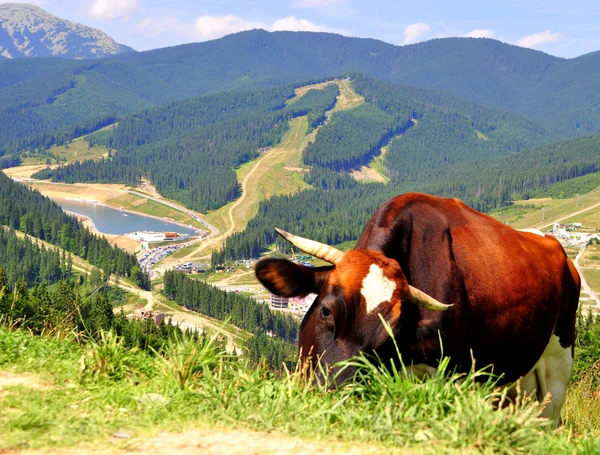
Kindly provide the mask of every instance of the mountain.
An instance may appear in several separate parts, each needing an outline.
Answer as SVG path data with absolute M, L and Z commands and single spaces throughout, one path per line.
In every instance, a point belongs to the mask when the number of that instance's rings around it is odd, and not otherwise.
M 267 32 L 262 29 L 234 34 L 217 40 L 118 56 L 117 60 L 125 62 L 172 84 L 173 88 L 184 87 L 190 93 L 219 90 L 222 84 L 267 83 L 270 78 L 297 75 L 320 77 L 352 72 L 361 72 L 383 80 L 401 84 L 443 90 L 473 101 L 511 111 L 535 121 L 568 137 L 573 137 L 600 132 L 600 114 L 595 107 L 600 103 L 600 92 L 594 89 L 600 84 L 600 53 L 593 53 L 573 59 L 563 59 L 540 52 L 485 38 L 444 38 L 406 46 L 396 46 L 372 39 L 353 38 L 327 33 L 299 32 Z
M 11 59 L 25 57 L 48 57 L 53 56 L 69 58 L 99 58 L 134 51 L 130 47 L 119 44 L 102 31 L 73 22 L 59 18 L 34 5 L 17 3 L 0 4 L 0 55 Z

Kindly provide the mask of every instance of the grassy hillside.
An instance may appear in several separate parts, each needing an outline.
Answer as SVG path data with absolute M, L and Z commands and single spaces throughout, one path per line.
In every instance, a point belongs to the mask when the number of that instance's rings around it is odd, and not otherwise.
M 128 349 L 110 334 L 81 345 L 70 339 L 37 338 L 21 331 L 9 331 L 3 328 L 0 332 L 0 379 L 3 389 L 0 401 L 9 412 L 3 416 L 0 448 L 61 450 L 72 447 L 85 451 L 145 448 L 152 453 L 154 444 L 177 439 L 177 447 L 185 448 L 187 436 L 174 434 L 186 430 L 224 432 L 220 447 L 227 447 L 228 429 L 271 432 L 262 444 L 278 434 L 282 448 L 290 436 L 302 437 L 303 446 L 334 453 L 351 442 L 353 448 L 373 453 L 457 453 L 474 452 L 509 454 L 528 453 L 593 454 L 600 442 L 597 402 L 584 396 L 590 391 L 589 374 L 585 374 L 571 387 L 564 409 L 564 428 L 554 432 L 548 430 L 544 421 L 536 418 L 540 406 L 529 402 L 495 411 L 493 403 L 503 397 L 494 387 L 494 381 L 481 372 L 459 377 L 444 369 L 432 379 L 424 381 L 379 369 L 360 358 L 352 361 L 360 365 L 361 381 L 332 391 L 319 386 L 307 387 L 298 372 L 280 375 L 224 354 L 219 344 L 209 339 L 171 341 L 158 356 Z M 262 454 L 261 442 L 244 447 Z

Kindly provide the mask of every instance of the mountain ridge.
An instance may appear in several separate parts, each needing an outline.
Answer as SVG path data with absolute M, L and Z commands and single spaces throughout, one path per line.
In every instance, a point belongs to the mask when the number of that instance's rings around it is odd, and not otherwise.
M 265 88 L 310 81 L 351 73 L 362 73 L 393 84 L 440 90 L 479 104 L 510 112 L 534 122 L 564 138 L 600 133 L 600 92 L 594 88 L 600 85 L 600 51 L 569 60 L 551 56 L 545 53 L 483 38 L 444 38 L 406 46 L 396 46 L 369 38 L 351 38 L 328 33 L 298 32 L 271 32 L 252 30 L 209 41 L 135 53 L 128 53 L 102 59 L 80 61 L 38 58 L 0 61 L 0 71 L 5 77 L 0 86 L 0 148 L 13 151 L 27 143 L 23 138 L 51 134 L 74 127 L 124 115 L 165 103 L 233 90 Z

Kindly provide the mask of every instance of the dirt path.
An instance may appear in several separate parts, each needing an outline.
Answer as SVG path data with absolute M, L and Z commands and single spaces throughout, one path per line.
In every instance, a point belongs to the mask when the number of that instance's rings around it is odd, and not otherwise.
M 600 313 L 600 299 L 596 293 L 592 290 L 586 281 L 583 272 L 581 265 L 579 263 L 580 258 L 582 257 L 585 251 L 585 246 L 579 252 L 573 262 L 581 278 L 581 291 L 589 295 L 591 300 L 594 302 L 591 306 L 593 311 Z
M 231 204 L 227 211 L 227 229 L 219 235 L 214 236 L 207 241 L 203 241 L 200 246 L 179 261 L 184 262 L 196 258 L 208 249 L 220 245 L 235 232 L 243 230 L 253 215 L 253 211 L 258 208 L 258 203 L 265 198 L 262 189 L 258 183 L 267 176 L 271 169 L 281 163 L 285 163 L 290 155 L 298 152 L 295 147 L 305 135 L 302 130 L 303 122 L 294 118 L 293 128 L 282 143 L 268 152 L 256 162 L 245 176 L 241 182 L 241 196 Z
M 350 86 L 350 82 L 348 79 L 344 79 L 339 83 L 340 91 L 340 96 L 336 103 L 337 110 L 345 110 L 352 109 L 358 106 L 364 102 L 364 98 L 353 91 Z
M 170 433 L 164 432 L 148 438 L 122 439 L 115 437 L 104 442 L 100 448 L 87 445 L 76 448 L 52 449 L 51 453 L 61 455 L 72 455 L 93 454 L 97 455 L 122 454 L 190 455 L 194 454 L 219 455 L 223 454 L 234 455 L 312 455 L 316 454 L 333 455 L 409 454 L 413 451 L 380 446 L 373 444 L 340 441 L 336 440 L 326 441 L 311 440 L 290 436 L 276 432 L 255 432 L 247 430 L 192 430 L 181 433 Z M 42 450 L 25 450 L 23 451 L 8 451 L 3 453 L 13 455 L 38 455 L 50 453 Z
M 203 241 L 199 247 L 180 260 L 181 263 L 196 258 L 207 259 L 201 255 L 206 254 L 209 249 L 222 245 L 229 236 L 244 229 L 258 207 L 259 202 L 272 196 L 259 182 L 263 179 L 267 179 L 271 171 L 280 165 L 288 166 L 289 172 L 304 172 L 303 168 L 294 167 L 290 162 L 298 159 L 309 139 L 315 138 L 315 131 L 308 135 L 302 130 L 306 127 L 302 121 L 303 117 L 299 117 L 290 121 L 292 129 L 281 144 L 269 151 L 257 161 L 241 181 L 242 196 L 232 203 L 224 214 L 224 220 L 227 227 L 220 235 L 215 235 L 208 241 Z M 337 111 L 355 108 L 364 102 L 364 98 L 353 91 L 348 78 L 338 81 L 340 92 L 333 109 L 327 112 L 327 118 Z M 302 96 L 308 89 L 326 85 L 326 83 L 295 90 L 298 96 Z

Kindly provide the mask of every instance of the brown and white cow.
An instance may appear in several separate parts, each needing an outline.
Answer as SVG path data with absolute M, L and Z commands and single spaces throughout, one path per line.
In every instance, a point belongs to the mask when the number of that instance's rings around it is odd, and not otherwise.
M 490 365 L 507 385 L 520 381 L 521 390 L 542 400 L 549 391 L 553 397 L 543 413 L 558 423 L 559 413 L 572 370 L 576 312 L 579 298 L 580 277 L 558 241 L 552 237 L 517 231 L 468 207 L 458 200 L 411 193 L 393 198 L 382 205 L 369 220 L 354 248 L 344 253 L 332 247 L 278 230 L 280 234 L 300 249 L 330 262 L 331 266 L 312 268 L 279 259 L 264 259 L 256 264 L 256 277 L 273 293 L 285 297 L 302 296 L 312 292 L 319 295 L 302 321 L 299 335 L 300 361 L 315 363 L 317 358 L 330 365 L 362 352 L 378 354 L 381 359 L 389 359 L 397 355 L 379 315 L 391 326 L 404 363 L 416 372 L 434 372 L 443 352 L 459 371 L 469 372 L 474 358 L 478 368 Z M 354 372 L 347 368 L 341 374 L 343 380 L 351 377 Z

